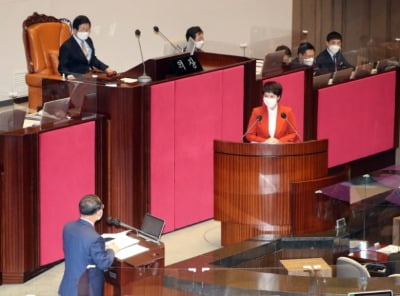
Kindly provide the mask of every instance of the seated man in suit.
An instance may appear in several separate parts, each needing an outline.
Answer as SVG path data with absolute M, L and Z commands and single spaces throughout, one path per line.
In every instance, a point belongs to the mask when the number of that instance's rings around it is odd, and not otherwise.
M 204 33 L 202 29 L 198 26 L 193 26 L 187 29 L 185 37 L 186 37 L 186 41 L 188 42 L 191 37 L 194 40 L 195 44 L 195 49 L 196 51 L 200 51 L 204 44 Z M 184 48 L 184 52 L 186 50 L 187 46 Z
M 95 54 L 95 50 L 92 39 L 89 37 L 91 25 L 91 23 L 88 17 L 83 15 L 80 15 L 75 18 L 73 22 L 73 35 L 61 45 L 59 52 L 59 63 L 58 70 L 61 74 L 65 74 L 69 79 L 73 79 L 75 74 L 84 74 L 89 72 L 95 68 L 99 70 L 104 71 L 110 76 L 117 73 L 98 59 Z
M 315 63 L 315 49 L 313 45 L 311 43 L 307 42 L 303 42 L 299 44 L 297 52 L 298 56 L 293 60 L 292 59 L 291 66 L 295 67 L 303 65 L 308 66 L 312 66 L 315 73 L 318 69 Z
M 285 65 L 289 65 L 291 61 L 292 55 L 292 53 L 289 47 L 285 45 L 279 45 L 275 50 L 275 52 L 280 51 L 284 51 L 283 62 Z
M 290 107 L 283 106 L 278 104 L 282 93 L 282 87 L 280 83 L 274 81 L 270 81 L 265 83 L 263 87 L 264 95 L 263 100 L 264 104 L 261 106 L 253 109 L 248 125 L 248 128 L 246 134 L 246 139 L 250 142 L 256 142 L 269 144 L 273 144 L 285 142 L 295 142 L 298 138 L 296 124 L 293 113 Z
M 95 222 L 101 219 L 103 214 L 103 205 L 99 197 L 95 195 L 86 195 L 79 202 L 80 219 L 66 224 L 63 231 L 63 246 L 65 258 L 65 270 L 61 284 L 59 288 L 59 294 L 62 296 L 78 296 L 78 291 L 87 292 L 83 295 L 103 295 L 104 270 L 110 267 L 113 262 L 115 254 L 119 249 L 114 245 L 110 245 L 109 249 L 105 249 L 105 240 L 95 231 L 94 226 Z M 82 291 L 82 287 L 86 287 L 86 291 Z
M 342 43 L 342 36 L 340 33 L 333 31 L 328 34 L 326 40 L 326 49 L 319 54 L 316 59 L 316 64 L 318 68 L 318 74 L 332 73 L 340 70 L 348 68 L 353 67 L 345 58 L 340 51 Z

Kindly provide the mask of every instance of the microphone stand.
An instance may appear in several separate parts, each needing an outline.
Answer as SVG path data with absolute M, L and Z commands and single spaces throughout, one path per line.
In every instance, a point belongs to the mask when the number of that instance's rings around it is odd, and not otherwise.
M 302 140 L 300 136 L 300 135 L 297 130 L 293 125 L 287 118 L 286 113 L 281 113 L 281 115 L 280 115 L 289 125 L 293 131 L 294 131 L 300 142 L 302 142 Z
M 143 65 L 143 75 L 139 76 L 138 78 L 138 82 L 143 83 L 148 83 L 152 81 L 152 78 L 146 74 L 145 62 L 144 62 L 142 50 L 140 39 L 141 32 L 139 31 L 141 30 L 137 30 L 136 29 L 135 34 L 138 39 L 138 43 L 140 51 L 142 63 Z

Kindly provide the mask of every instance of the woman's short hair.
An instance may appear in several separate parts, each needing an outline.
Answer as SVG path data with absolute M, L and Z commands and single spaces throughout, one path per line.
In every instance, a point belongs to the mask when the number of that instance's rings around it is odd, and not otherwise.
M 84 15 L 79 15 L 73 20 L 73 24 L 72 25 L 73 29 L 74 29 L 78 30 L 80 25 L 83 24 L 89 24 L 89 27 L 91 27 L 91 23 L 88 17 Z
M 94 214 L 99 210 L 101 209 L 103 204 L 102 203 L 100 199 L 97 195 L 89 194 L 87 195 L 86 195 L 80 200 L 79 204 L 79 208 L 80 214 L 87 216 L 90 216 Z
M 193 26 L 189 28 L 188 28 L 186 32 L 186 40 L 189 41 L 189 38 L 195 39 L 197 33 L 203 33 L 202 29 L 198 26 Z
M 282 92 L 282 85 L 279 83 L 275 81 L 267 81 L 263 86 L 263 92 L 272 93 L 279 97 L 281 96 Z

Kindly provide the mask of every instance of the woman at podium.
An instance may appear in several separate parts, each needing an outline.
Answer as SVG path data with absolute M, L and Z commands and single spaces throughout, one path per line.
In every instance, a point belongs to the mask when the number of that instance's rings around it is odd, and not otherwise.
M 255 142 L 271 144 L 290 142 L 294 142 L 300 139 L 298 134 L 296 124 L 292 110 L 290 107 L 279 105 L 279 101 L 282 93 L 282 87 L 280 83 L 273 81 L 269 81 L 264 84 L 263 89 L 264 94 L 263 99 L 263 105 L 253 109 L 248 125 L 246 135 L 246 139 L 250 142 Z

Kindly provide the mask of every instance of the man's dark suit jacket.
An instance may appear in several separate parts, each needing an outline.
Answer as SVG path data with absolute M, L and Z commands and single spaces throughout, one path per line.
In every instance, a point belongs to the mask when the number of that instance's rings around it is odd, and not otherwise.
M 336 53 L 336 70 L 335 68 L 335 63 L 332 58 L 327 49 L 326 49 L 320 53 L 317 57 L 315 62 L 318 69 L 317 73 L 318 75 L 323 74 L 336 72 L 334 71 L 339 70 L 340 70 L 348 68 L 353 67 L 345 58 L 341 52 Z
M 97 58 L 95 54 L 95 50 L 91 38 L 88 38 L 86 41 L 89 46 L 92 50 L 91 59 L 88 61 L 80 46 L 72 35 L 69 39 L 64 42 L 60 48 L 59 53 L 59 62 L 58 71 L 62 74 L 82 74 L 86 73 L 90 71 L 93 66 L 103 71 L 109 67 L 103 63 Z
M 113 262 L 115 254 L 113 250 L 105 250 L 105 243 L 103 238 L 97 233 L 92 225 L 87 221 L 81 219 L 65 224 L 63 232 L 63 244 L 65 259 L 65 272 L 59 290 L 61 296 L 78 296 L 78 288 L 81 277 L 85 276 L 86 282 L 86 286 L 90 292 L 84 295 L 96 296 L 97 295 L 103 295 L 104 274 L 104 270 L 110 267 Z M 87 269 L 88 265 L 95 265 L 95 268 Z

